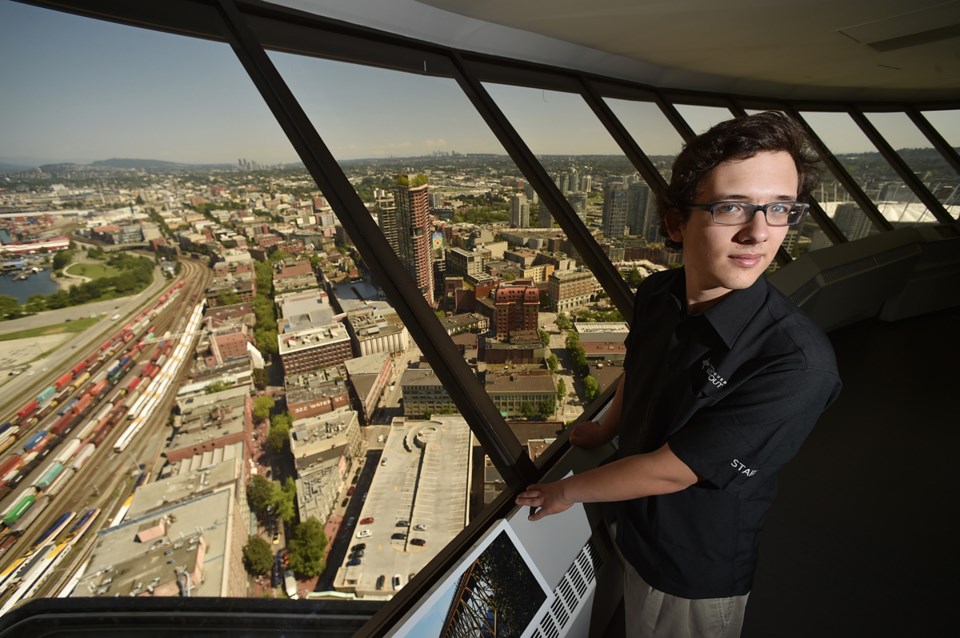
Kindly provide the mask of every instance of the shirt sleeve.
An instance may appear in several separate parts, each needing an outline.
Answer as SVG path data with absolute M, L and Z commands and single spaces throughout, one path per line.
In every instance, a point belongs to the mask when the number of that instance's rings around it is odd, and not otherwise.
M 773 477 L 781 467 L 794 456 L 821 414 L 839 393 L 840 379 L 834 372 L 820 370 L 804 369 L 765 373 L 755 377 L 715 405 L 702 409 L 668 440 L 672 452 L 702 479 L 723 490 L 735 493 L 752 491 Z

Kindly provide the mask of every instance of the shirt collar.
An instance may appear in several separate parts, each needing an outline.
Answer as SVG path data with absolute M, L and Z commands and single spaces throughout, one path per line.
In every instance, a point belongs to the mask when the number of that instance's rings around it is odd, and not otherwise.
M 748 323 L 759 310 L 766 299 L 768 294 L 766 277 L 762 274 L 750 288 L 733 291 L 719 302 L 705 311 L 703 315 L 728 348 L 732 348 L 736 340 Z
M 760 308 L 767 297 L 767 280 L 762 274 L 753 285 L 746 289 L 734 290 L 719 302 L 709 308 L 699 316 L 706 321 L 728 349 L 733 347 L 736 340 L 747 324 Z M 686 315 L 685 269 L 680 268 L 678 274 L 670 281 L 665 281 L 666 286 L 659 291 L 668 293 L 677 304 L 680 313 Z

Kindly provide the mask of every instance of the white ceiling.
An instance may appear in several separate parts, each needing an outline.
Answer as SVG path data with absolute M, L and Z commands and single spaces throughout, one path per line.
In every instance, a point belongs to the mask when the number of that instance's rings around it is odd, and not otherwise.
M 960 99 L 960 0 L 305 0 L 272 0 L 278 4 L 459 49 L 493 54 L 632 80 L 665 88 L 679 88 L 798 99 L 828 99 L 930 101 Z

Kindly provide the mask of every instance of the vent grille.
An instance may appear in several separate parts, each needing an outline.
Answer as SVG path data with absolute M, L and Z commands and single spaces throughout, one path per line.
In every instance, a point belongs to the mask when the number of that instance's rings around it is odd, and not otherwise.
M 826 284 L 830 284 L 847 278 L 869 270 L 876 266 L 875 258 L 871 256 L 867 258 L 841 265 L 822 272 L 823 279 Z
M 875 259 L 879 265 L 882 265 L 890 263 L 919 254 L 919 247 L 915 244 L 909 244 L 875 255 Z
M 597 570 L 602 563 L 592 543 L 588 541 L 577 556 L 557 586 L 554 599 L 549 609 L 540 622 L 539 626 L 533 634 L 534 638 L 558 638 L 571 619 L 575 617 L 595 582 Z
M 816 293 L 819 289 L 819 284 L 816 279 L 809 280 L 801 286 L 789 296 L 790 301 L 797 306 L 802 308 L 804 304 L 810 300 Z

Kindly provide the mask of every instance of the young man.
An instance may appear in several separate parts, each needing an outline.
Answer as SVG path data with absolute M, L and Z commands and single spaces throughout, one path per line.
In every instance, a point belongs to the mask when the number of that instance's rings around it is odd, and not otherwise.
M 799 225 L 808 206 L 798 202 L 816 183 L 817 177 L 802 129 L 782 114 L 769 112 L 720 123 L 688 144 L 674 162 L 671 184 L 658 203 L 662 232 L 683 251 L 683 268 L 656 273 L 638 287 L 622 380 L 603 422 L 582 422 L 569 434 L 572 445 L 591 448 L 620 437 L 616 461 L 554 483 L 531 485 L 515 499 L 517 504 L 538 508 L 531 521 L 566 510 L 575 502 L 611 502 L 615 520 L 616 544 L 624 564 L 624 595 L 628 636 L 738 636 L 758 556 L 758 534 L 775 494 L 778 469 L 792 458 L 822 412 L 834 400 L 841 386 L 831 345 L 823 332 L 762 277 L 791 226 Z

